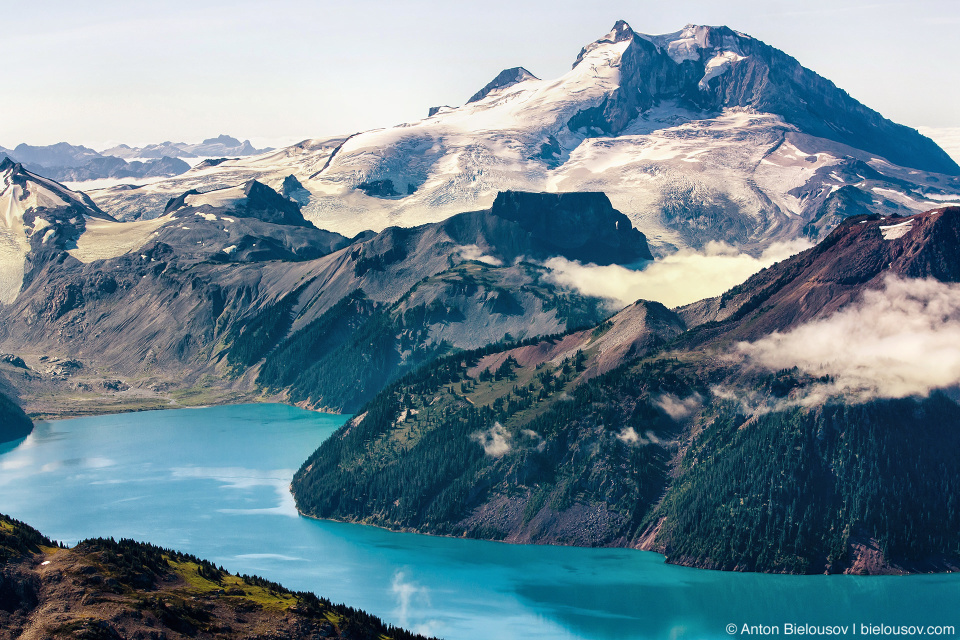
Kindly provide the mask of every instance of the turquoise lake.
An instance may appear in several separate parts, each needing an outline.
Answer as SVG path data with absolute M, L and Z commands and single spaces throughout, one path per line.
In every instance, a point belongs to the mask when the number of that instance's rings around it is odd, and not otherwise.
M 567 638 L 620 639 L 726 638 L 739 636 L 743 625 L 776 625 L 785 636 L 786 624 L 847 626 L 850 636 L 862 625 L 960 625 L 960 575 L 888 577 L 794 576 L 722 573 L 670 566 L 657 554 L 624 550 L 513 545 L 395 533 L 362 526 L 310 520 L 297 515 L 287 487 L 302 461 L 347 418 L 278 405 L 245 405 L 116 415 L 40 423 L 28 439 L 0 445 L 0 511 L 29 523 L 50 537 L 72 544 L 85 537 L 106 536 L 134 538 L 196 554 L 235 572 L 254 574 L 364 609 L 392 623 L 453 640 L 480 638 Z M 729 636 L 726 627 L 735 624 L 738 632 Z

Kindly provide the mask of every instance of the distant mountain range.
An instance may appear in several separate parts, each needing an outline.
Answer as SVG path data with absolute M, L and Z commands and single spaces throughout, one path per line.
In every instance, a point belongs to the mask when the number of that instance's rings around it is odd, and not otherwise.
M 31 170 L 57 180 L 66 181 L 82 181 L 106 178 L 129 178 L 133 179 L 177 176 L 189 170 L 190 165 L 178 158 L 217 157 L 240 157 L 264 153 L 273 149 L 255 149 L 248 140 L 242 142 L 227 135 L 221 135 L 196 144 L 166 142 L 144 147 L 132 147 L 123 144 L 99 152 L 81 145 L 72 145 L 65 142 L 44 146 L 34 146 L 23 143 L 11 150 L 0 147 L 0 154 L 22 164 Z
M 173 157 L 182 158 L 211 157 L 240 157 L 261 154 L 272 150 L 272 148 L 257 149 L 253 147 L 249 140 L 242 141 L 227 135 L 221 135 L 195 144 L 166 142 L 142 147 L 133 147 L 123 144 L 101 151 L 102 155 L 119 157 L 124 159 Z

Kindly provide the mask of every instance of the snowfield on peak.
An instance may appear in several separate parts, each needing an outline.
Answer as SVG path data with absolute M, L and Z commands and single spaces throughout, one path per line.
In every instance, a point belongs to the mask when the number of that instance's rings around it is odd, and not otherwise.
M 887 240 L 893 240 L 901 238 L 905 235 L 913 228 L 913 219 L 891 225 L 881 225 L 879 228 L 884 239 Z
M 950 170 L 952 161 L 931 142 L 852 101 L 837 115 L 839 125 L 811 132 L 809 114 L 772 113 L 758 96 L 769 90 L 769 65 L 785 65 L 782 74 L 800 73 L 810 90 L 791 97 L 798 110 L 819 93 L 840 90 L 771 47 L 724 27 L 689 26 L 661 37 L 636 34 L 620 21 L 610 33 L 583 48 L 572 69 L 554 80 L 540 80 L 521 67 L 505 71 L 464 106 L 438 108 L 421 121 L 324 140 L 309 140 L 275 152 L 194 168 L 182 175 L 137 186 L 114 186 L 89 193 L 100 206 L 122 220 L 160 216 L 167 201 L 193 188 L 214 199 L 226 195 L 213 193 L 255 179 L 279 190 L 285 177 L 293 175 L 308 193 L 302 214 L 318 227 L 351 236 L 361 231 L 434 222 L 464 211 L 488 208 L 499 191 L 601 191 L 643 231 L 659 255 L 720 240 L 757 253 L 773 242 L 820 237 L 849 213 L 909 214 L 959 192 L 960 182 L 954 175 L 919 170 L 891 160 L 867 148 L 886 143 L 864 138 L 863 147 L 851 145 L 850 133 L 828 140 L 824 131 L 892 131 L 906 142 L 894 146 L 922 150 L 902 158 L 905 163 L 930 148 L 938 165 Z
M 209 191 L 199 194 L 186 195 L 185 202 L 188 206 L 198 207 L 205 205 L 218 208 L 223 207 L 229 207 L 244 199 L 246 195 L 244 191 L 244 185 L 224 188 Z
M 672 60 L 678 64 L 687 61 L 696 61 L 700 59 L 702 51 L 716 46 L 710 44 L 711 36 L 711 27 L 696 25 L 687 25 L 683 30 L 673 33 L 656 36 L 644 34 L 636 34 L 637 36 L 646 40 L 665 50 Z M 736 36 L 743 37 L 749 37 L 733 31 L 731 35 L 723 35 L 720 47 L 729 49 L 735 55 L 742 56 Z

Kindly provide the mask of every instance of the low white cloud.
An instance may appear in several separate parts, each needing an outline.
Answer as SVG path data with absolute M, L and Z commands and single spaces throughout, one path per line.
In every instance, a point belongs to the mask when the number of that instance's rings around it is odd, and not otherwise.
M 813 405 L 839 395 L 853 401 L 928 395 L 933 389 L 954 387 L 960 383 L 960 284 L 949 284 L 930 279 L 903 279 L 888 275 L 881 290 L 866 290 L 858 302 L 823 319 L 812 321 L 785 333 L 776 333 L 752 343 L 744 342 L 737 345 L 737 351 L 750 362 L 772 371 L 795 367 L 814 376 L 831 375 L 832 381 L 807 388 L 791 399 L 794 404 Z
M 423 620 L 424 613 L 430 611 L 431 605 L 429 590 L 425 587 L 408 578 L 405 571 L 397 570 L 394 574 L 391 586 L 392 591 L 396 600 L 396 610 L 400 626 L 428 636 L 433 636 L 439 626 L 437 620 Z
M 599 266 L 592 264 L 584 264 L 561 257 L 550 258 L 544 264 L 550 271 L 550 278 L 556 283 L 576 289 L 584 294 L 605 298 L 622 307 L 641 299 L 656 301 L 672 308 L 717 295 L 742 282 L 757 272 L 812 246 L 807 240 L 796 240 L 789 242 L 773 244 L 758 257 L 754 257 L 724 243 L 711 242 L 701 251 L 683 250 L 649 264 L 642 270 L 633 270 L 617 265 Z
M 520 434 L 528 441 L 524 444 L 530 445 L 538 451 L 543 452 L 546 446 L 546 442 L 540 434 L 530 429 L 521 429 Z
M 728 387 L 721 385 L 713 385 L 710 390 L 714 398 L 730 402 L 738 406 L 741 414 L 748 415 L 761 415 L 771 412 L 783 410 L 803 404 L 807 404 L 808 397 L 779 398 L 754 390 Z
M 479 443 L 484 449 L 486 455 L 493 457 L 501 457 L 511 450 L 510 434 L 499 422 L 495 422 L 491 428 L 485 431 L 472 434 L 470 438 Z
M 943 127 L 939 128 L 931 127 L 918 127 L 918 131 L 922 134 L 930 138 L 935 142 L 957 162 L 960 163 L 960 127 Z
M 623 442 L 629 445 L 633 445 L 642 446 L 650 444 L 660 444 L 660 439 L 651 431 L 647 430 L 643 436 L 639 435 L 633 427 L 625 427 L 616 437 Z
M 703 405 L 703 398 L 697 393 L 695 393 L 683 399 L 671 394 L 664 394 L 654 401 L 655 404 L 675 421 L 679 421 L 688 418 L 701 409 Z
M 495 257 L 483 253 L 477 245 L 464 245 L 458 247 L 458 252 L 464 260 L 478 261 L 493 266 L 499 266 L 503 265 L 503 261 Z

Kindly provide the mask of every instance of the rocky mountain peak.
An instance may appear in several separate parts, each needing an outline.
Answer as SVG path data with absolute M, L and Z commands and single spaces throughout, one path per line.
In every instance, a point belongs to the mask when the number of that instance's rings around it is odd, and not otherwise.
M 225 134 L 221 134 L 217 137 L 203 140 L 202 144 L 220 144 L 231 147 L 236 147 L 242 145 L 241 141 L 231 136 Z M 248 143 L 250 141 L 244 141 Z
M 627 216 L 614 209 L 606 195 L 600 192 L 544 193 L 505 191 L 498 194 L 491 209 L 493 215 L 516 222 L 553 253 L 596 264 L 624 263 L 652 259 L 645 235 L 632 226 Z
M 666 101 L 673 101 L 705 113 L 715 113 L 731 108 L 749 109 L 778 116 L 804 133 L 837 142 L 878 155 L 900 166 L 960 176 L 960 166 L 932 141 L 913 130 L 890 121 L 854 99 L 827 79 L 804 67 L 793 57 L 758 40 L 724 26 L 687 25 L 680 31 L 660 35 L 636 34 L 625 22 L 619 21 L 611 32 L 583 49 L 574 64 L 575 68 L 589 58 L 596 67 L 613 66 L 618 68 L 617 87 L 609 92 L 602 103 L 581 111 L 570 120 L 570 128 L 618 136 L 637 117 Z
M 4 157 L 2 161 L 0 161 L 0 173 L 13 173 L 22 170 L 22 165 L 15 162 L 8 157 Z
M 502 71 L 490 82 L 468 100 L 467 104 L 481 100 L 494 90 L 505 88 L 526 80 L 532 79 L 537 80 L 538 78 L 523 67 L 513 67 Z M 430 114 L 434 115 L 435 112 Z
M 903 278 L 930 278 L 945 282 L 960 282 L 960 258 L 955 249 L 960 240 L 960 207 L 945 207 L 904 217 L 868 215 L 847 218 L 818 245 L 756 274 L 742 284 L 716 298 L 699 301 L 684 308 L 681 313 L 689 327 L 714 320 L 722 323 L 714 328 L 706 328 L 691 338 L 698 343 L 721 339 L 753 339 L 776 331 L 783 332 L 818 317 L 825 317 L 860 297 L 864 290 L 880 288 L 885 278 L 891 275 Z
M 612 40 L 614 42 L 618 42 L 630 40 L 636 35 L 635 33 L 627 22 L 623 20 L 618 20 L 609 34 L 605 38 Z
M 9 158 L 4 158 L 0 163 L 0 195 L 11 200 L 8 204 L 9 211 L 17 210 L 19 215 L 28 210 L 55 210 L 61 208 L 69 208 L 90 217 L 112 220 L 112 217 L 105 213 L 84 193 L 72 190 L 57 182 L 36 174 L 24 168 L 22 164 Z
M 305 227 L 313 227 L 312 223 L 304 219 L 298 203 L 280 194 L 268 186 L 252 178 L 238 186 L 204 192 L 191 190 L 169 201 L 165 208 L 164 214 L 175 213 L 178 217 L 191 214 L 198 209 L 220 210 L 241 217 L 256 218 L 269 223 Z
M 112 217 L 106 214 L 84 193 L 72 191 L 59 183 L 26 170 L 21 164 L 5 158 L 0 164 L 0 265 L 0 303 L 8 304 L 16 300 L 25 276 L 33 268 L 49 259 L 57 260 L 63 257 L 62 252 L 76 246 L 76 241 L 84 232 L 89 218 L 113 221 Z
M 633 40 L 636 34 L 628 24 L 623 20 L 618 20 L 610 32 L 592 43 L 582 48 L 571 68 L 576 68 L 580 63 L 592 53 L 607 46 Z

